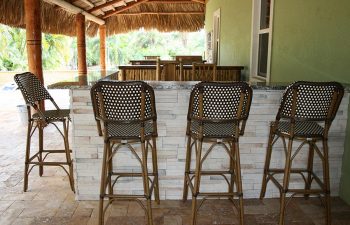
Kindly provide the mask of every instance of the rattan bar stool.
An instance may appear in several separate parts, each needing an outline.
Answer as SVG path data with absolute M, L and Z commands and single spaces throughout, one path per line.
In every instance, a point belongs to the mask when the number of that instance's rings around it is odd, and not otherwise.
M 328 154 L 328 132 L 340 104 L 344 91 L 343 87 L 338 82 L 308 82 L 301 81 L 291 84 L 285 91 L 275 121 L 270 124 L 270 132 L 265 163 L 260 199 L 264 198 L 268 181 L 272 181 L 276 185 L 280 192 L 280 215 L 279 224 L 283 225 L 284 221 L 286 208 L 291 198 L 298 194 L 303 194 L 307 199 L 309 195 L 324 195 L 323 203 L 326 210 L 326 224 L 331 225 L 330 196 L 330 186 Z M 270 168 L 270 164 L 272 152 L 272 148 L 278 139 L 281 139 L 284 147 L 285 157 L 285 163 L 284 168 Z M 308 158 L 306 168 L 292 168 L 293 161 L 298 154 L 304 151 L 308 151 Z M 300 174 L 305 182 L 305 188 L 289 188 L 290 174 Z M 315 153 L 321 160 L 323 167 L 323 178 L 319 178 L 313 170 L 313 165 Z M 283 181 L 279 181 L 275 176 L 279 174 L 283 174 Z M 294 141 L 299 143 L 298 148 L 293 148 Z M 318 147 L 317 142 L 321 142 L 322 149 Z M 309 147 L 304 149 L 304 144 Z
M 217 79 L 217 68 L 216 64 L 200 63 L 193 63 L 192 65 L 192 69 L 191 80 L 194 81 L 216 81 Z
M 245 82 L 224 83 L 206 82 L 201 82 L 194 87 L 191 93 L 187 121 L 187 145 L 183 197 L 183 201 L 187 200 L 189 187 L 192 194 L 192 214 L 191 225 L 197 224 L 197 213 L 203 202 L 208 198 L 229 198 L 239 211 L 240 225 L 244 224 L 243 194 L 240 164 L 239 141 L 239 136 L 244 134 L 245 125 L 248 117 L 251 103 L 252 93 L 251 87 Z M 209 155 L 218 146 L 222 146 L 228 155 L 229 163 L 229 169 L 222 171 L 203 170 L 202 165 Z M 222 176 L 228 185 L 228 192 L 204 192 L 200 191 L 201 176 Z M 191 170 L 191 159 L 193 150 L 195 152 L 196 160 L 195 168 Z M 204 143 L 208 143 L 210 147 L 204 152 L 202 146 Z M 234 199 L 238 197 L 238 206 Z M 201 202 L 197 203 L 197 198 L 201 198 Z
M 152 215 L 151 200 L 152 193 L 154 192 L 155 201 L 159 204 L 159 193 L 158 174 L 156 144 L 157 130 L 157 118 L 154 93 L 153 88 L 144 82 L 140 81 L 117 82 L 109 81 L 100 81 L 93 86 L 91 90 L 91 95 L 95 117 L 97 124 L 99 135 L 104 137 L 104 148 L 102 168 L 100 194 L 99 217 L 99 224 L 103 225 L 105 211 L 113 200 L 134 200 L 140 204 L 147 214 L 148 225 L 153 225 Z M 116 157 L 118 151 L 122 147 L 126 147 L 139 162 L 143 172 L 123 172 L 117 171 L 115 165 L 113 167 L 113 157 Z M 121 194 L 114 193 L 116 184 L 119 179 L 126 177 L 142 177 L 143 183 L 144 194 L 141 195 Z M 151 151 L 152 161 L 152 172 L 148 171 L 147 164 L 148 152 Z M 141 157 L 136 151 L 133 144 L 141 143 Z M 108 204 L 104 208 L 104 199 L 109 198 Z M 146 205 L 140 200 L 141 199 L 146 199 Z
M 69 118 L 70 109 L 60 109 L 51 96 L 36 76 L 29 72 L 20 74 L 15 74 L 14 79 L 20 89 L 27 106 L 28 120 L 27 138 L 25 159 L 24 182 L 24 191 L 27 191 L 28 187 L 28 177 L 34 166 L 39 166 L 39 175 L 43 176 L 43 166 L 59 166 L 67 173 L 72 191 L 74 192 L 73 165 L 70 154 L 72 152 L 69 148 L 68 134 L 70 117 Z M 64 144 L 64 150 L 48 150 L 44 149 L 44 128 L 50 124 L 54 125 L 63 138 Z M 31 154 L 31 138 L 36 130 L 38 130 L 39 144 L 38 150 L 35 154 Z M 65 154 L 66 161 L 60 162 L 47 160 L 48 155 L 57 153 Z M 55 107 L 55 110 L 48 110 L 42 111 L 40 106 L 46 100 L 50 100 Z M 63 131 L 59 129 L 56 123 L 62 123 L 63 127 Z M 36 111 L 32 113 L 31 106 Z M 68 170 L 64 167 L 68 167 Z

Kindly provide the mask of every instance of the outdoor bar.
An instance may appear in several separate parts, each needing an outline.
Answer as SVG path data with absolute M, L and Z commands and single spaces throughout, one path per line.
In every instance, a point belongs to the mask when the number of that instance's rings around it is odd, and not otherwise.
M 199 82 L 193 81 L 184 82 L 174 81 L 146 81 L 155 89 L 156 105 L 158 117 L 158 136 L 157 141 L 160 193 L 161 199 L 181 199 L 185 166 L 187 113 L 189 105 L 189 96 L 192 86 Z M 98 200 L 99 192 L 103 147 L 103 139 L 98 134 L 92 109 L 90 91 L 91 85 L 81 86 L 71 86 L 62 84 L 50 85 L 49 89 L 70 89 L 71 115 L 73 122 L 71 139 L 74 158 L 76 189 L 76 199 L 81 200 Z M 249 117 L 246 127 L 245 133 L 240 142 L 241 162 L 244 194 L 244 198 L 258 198 L 260 193 L 269 129 L 269 122 L 274 121 L 286 84 L 253 84 L 253 99 Z M 349 100 L 349 89 L 347 89 L 329 135 L 329 145 L 331 149 L 329 158 L 330 164 L 331 190 L 332 195 L 338 195 L 341 175 L 341 167 L 344 148 L 346 125 Z M 138 162 L 126 151 L 118 156 L 114 164 L 119 169 L 140 171 L 140 167 Z M 220 150 L 209 156 L 209 162 L 203 166 L 209 169 L 228 168 L 227 156 L 224 151 Z M 142 181 L 137 178 L 124 180 L 118 187 L 119 192 L 131 194 L 143 193 Z M 204 190 L 210 191 L 219 190 L 225 190 L 226 186 L 224 180 L 216 177 L 207 177 L 201 182 L 211 184 L 203 186 Z M 273 156 L 272 165 L 282 167 L 284 155 L 282 141 L 278 145 L 279 152 Z M 267 191 L 267 197 L 278 197 L 280 192 L 270 184 Z M 304 184 L 301 177 L 297 177 L 291 180 L 290 188 L 294 188 Z M 305 156 L 294 161 L 296 167 L 306 165 Z M 315 164 L 315 170 L 319 175 L 323 166 L 318 160 Z

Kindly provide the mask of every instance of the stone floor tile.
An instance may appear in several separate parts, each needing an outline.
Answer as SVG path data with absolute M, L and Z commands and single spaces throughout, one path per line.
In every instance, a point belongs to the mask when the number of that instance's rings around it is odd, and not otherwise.
M 4 200 L 0 200 L 0 214 L 12 205 L 14 202 L 13 200 L 11 201 L 12 200 L 8 201 Z
M 29 225 L 33 224 L 34 220 L 34 218 L 16 218 L 11 225 Z
M 180 225 L 184 224 L 182 222 L 182 217 L 180 215 L 172 216 L 168 216 L 164 215 L 164 224 L 169 225 Z
M 20 215 L 23 210 L 24 209 L 8 209 L 1 214 L 0 215 L 0 224 L 3 225 L 9 225 L 14 222 L 19 215 Z

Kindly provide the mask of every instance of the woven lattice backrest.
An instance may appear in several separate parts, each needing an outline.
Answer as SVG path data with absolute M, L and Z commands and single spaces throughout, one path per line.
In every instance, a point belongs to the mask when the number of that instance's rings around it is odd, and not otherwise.
M 111 81 L 100 81 L 93 86 L 91 90 L 91 95 L 95 116 L 98 117 L 109 120 L 125 122 L 132 121 L 148 120 L 149 119 L 156 118 L 155 104 L 154 99 L 154 93 L 153 88 L 144 82 L 140 81 L 115 82 Z M 145 95 L 144 102 L 145 109 L 141 112 L 142 99 L 142 92 Z
M 312 82 L 298 81 L 288 86 L 284 93 L 278 115 L 277 114 L 277 119 L 282 118 L 294 118 L 299 120 L 303 120 L 324 121 L 328 119 L 333 120 L 335 116 L 339 106 L 344 93 L 344 89 L 340 83 L 334 82 Z M 295 103 L 295 116 L 292 116 L 292 111 L 293 103 Z
M 192 65 L 192 78 L 190 78 L 194 81 L 215 81 L 216 79 L 216 65 L 214 64 L 195 63 L 194 63 Z
M 27 73 L 17 74 L 13 77 L 18 86 L 21 91 L 26 103 L 28 103 L 32 106 L 36 105 L 36 101 L 37 102 L 48 99 L 53 100 L 52 98 L 46 89 L 35 75 L 29 72 L 25 72 Z
M 201 82 L 194 87 L 191 93 L 190 100 L 190 105 L 188 115 L 188 119 L 197 118 L 207 120 L 213 120 L 217 121 L 222 120 L 246 120 L 248 117 L 251 103 L 252 93 L 252 89 L 247 83 L 243 82 L 217 83 L 218 82 Z M 204 94 L 203 95 L 203 107 L 200 106 L 200 93 Z M 203 118 L 200 117 L 200 108 L 203 108 Z M 240 111 L 240 105 L 242 106 Z

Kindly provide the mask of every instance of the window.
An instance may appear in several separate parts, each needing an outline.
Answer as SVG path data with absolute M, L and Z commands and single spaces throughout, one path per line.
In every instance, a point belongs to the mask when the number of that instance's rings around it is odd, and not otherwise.
M 269 81 L 270 71 L 271 48 L 272 38 L 272 26 L 273 4 L 273 0 L 253 0 L 253 13 L 252 36 L 252 42 L 251 65 L 251 77 L 256 79 Z

